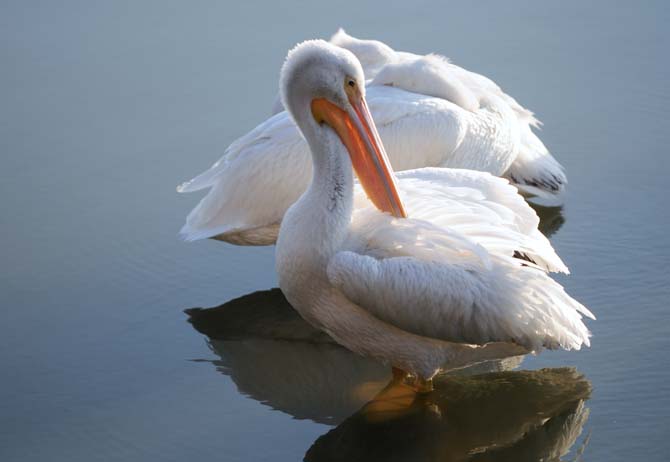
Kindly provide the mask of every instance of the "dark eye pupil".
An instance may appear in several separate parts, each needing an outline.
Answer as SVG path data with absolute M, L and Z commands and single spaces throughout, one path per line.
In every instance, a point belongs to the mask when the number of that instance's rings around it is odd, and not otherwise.
M 353 80 L 349 80 L 348 83 L 348 84 L 350 87 L 354 87 L 355 86 L 355 82 Z

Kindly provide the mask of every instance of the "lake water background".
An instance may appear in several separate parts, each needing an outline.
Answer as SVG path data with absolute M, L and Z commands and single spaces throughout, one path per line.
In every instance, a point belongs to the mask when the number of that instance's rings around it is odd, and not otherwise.
M 269 353 L 290 358 L 293 350 L 270 347 L 236 353 L 238 344 L 211 344 L 186 321 L 185 308 L 214 306 L 243 295 L 277 286 L 272 248 L 243 248 L 212 241 L 186 244 L 175 236 L 198 196 L 177 194 L 174 187 L 214 163 L 228 144 L 266 118 L 277 90 L 278 71 L 288 49 L 302 39 L 330 36 L 340 25 L 356 36 L 381 39 L 399 50 L 442 53 L 458 64 L 489 76 L 546 123 L 540 137 L 566 168 L 569 179 L 566 207 L 549 219 L 559 225 L 550 239 L 573 273 L 556 279 L 594 312 L 592 348 L 579 352 L 551 352 L 524 359 L 521 369 L 573 366 L 591 382 L 590 414 L 571 453 L 590 461 L 638 460 L 661 461 L 670 458 L 669 298 L 670 226 L 667 186 L 670 173 L 670 76 L 668 58 L 670 7 L 664 2 L 466 2 L 285 2 L 67 1 L 63 2 L 5 1 L 0 4 L 0 204 L 2 321 L 0 325 L 0 459 L 10 461 L 65 460 L 182 460 L 195 457 L 231 461 L 258 460 L 300 460 L 316 440 L 342 422 L 351 410 L 334 407 L 318 412 L 309 405 L 263 400 L 263 390 L 277 391 L 278 371 L 262 373 Z M 333 353 L 333 364 L 356 367 L 358 358 Z

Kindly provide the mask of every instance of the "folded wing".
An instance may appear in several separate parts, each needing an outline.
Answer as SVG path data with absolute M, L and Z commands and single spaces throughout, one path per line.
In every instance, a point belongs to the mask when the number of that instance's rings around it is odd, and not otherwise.
M 589 344 L 589 332 L 582 320 L 582 315 L 594 316 L 546 274 L 547 270 L 567 270 L 546 240 L 537 231 L 537 218 L 534 212 L 506 181 L 484 173 L 441 169 L 400 172 L 400 188 L 410 219 L 396 219 L 367 207 L 358 207 L 353 219 L 351 236 L 345 250 L 335 255 L 328 265 L 329 280 L 350 299 L 380 319 L 410 332 L 429 337 L 458 342 L 513 341 L 533 350 L 542 347 L 573 349 Z M 518 258 L 514 249 L 522 249 L 536 262 Z M 423 191 L 423 198 L 409 193 L 414 187 Z M 365 201 L 360 192 L 357 202 Z

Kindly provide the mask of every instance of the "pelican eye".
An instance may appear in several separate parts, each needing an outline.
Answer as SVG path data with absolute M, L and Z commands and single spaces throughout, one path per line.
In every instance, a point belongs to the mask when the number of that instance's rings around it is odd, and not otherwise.
M 351 102 L 352 99 L 357 99 L 357 95 L 359 95 L 360 91 L 358 88 L 357 82 L 355 78 L 346 75 L 344 82 L 344 90 Z

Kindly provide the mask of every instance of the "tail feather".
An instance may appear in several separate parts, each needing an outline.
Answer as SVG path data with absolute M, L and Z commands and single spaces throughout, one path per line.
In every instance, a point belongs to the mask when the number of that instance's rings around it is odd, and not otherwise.
M 530 126 L 526 126 L 521 141 L 521 147 L 514 162 L 504 175 L 523 192 L 528 195 L 537 197 L 552 204 L 561 203 L 567 180 L 563 167 L 549 152 L 543 143 L 532 131 Z
M 217 181 L 220 174 L 219 166 L 223 159 L 218 161 L 209 169 L 190 180 L 184 182 L 177 186 L 177 192 L 182 193 L 186 193 L 193 192 L 212 187 L 215 182 Z

